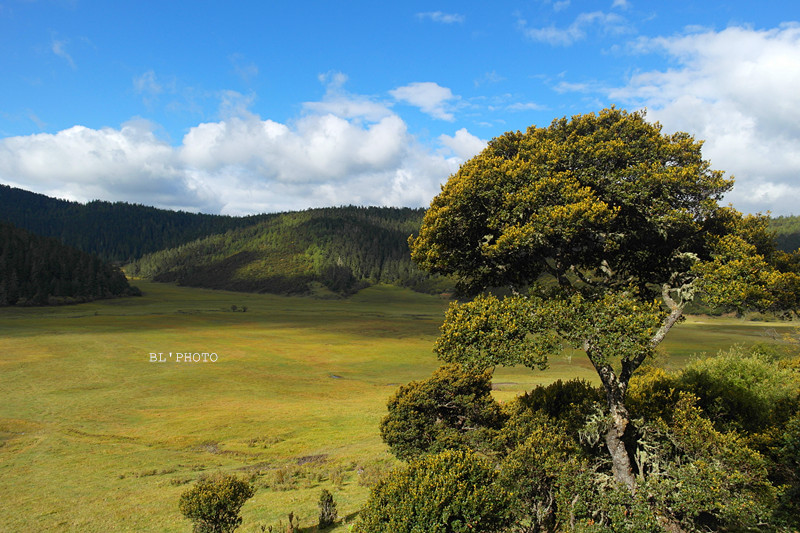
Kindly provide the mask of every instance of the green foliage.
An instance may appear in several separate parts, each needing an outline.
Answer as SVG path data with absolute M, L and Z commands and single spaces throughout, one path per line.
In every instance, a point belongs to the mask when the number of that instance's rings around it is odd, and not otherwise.
M 516 522 L 523 531 L 555 531 L 560 506 L 565 504 L 562 492 L 566 482 L 587 469 L 586 461 L 581 458 L 581 451 L 573 439 L 568 436 L 563 427 L 540 412 L 534 413 L 527 412 L 531 415 L 526 421 L 525 441 L 513 448 L 500 465 L 500 484 L 513 492 L 517 501 L 514 507 Z M 517 417 L 513 425 L 518 429 L 521 422 Z
M 701 144 L 684 133 L 662 134 L 658 125 L 647 124 L 642 113 L 629 113 L 611 108 L 598 113 L 556 120 L 547 128 L 530 127 L 526 133 L 508 133 L 491 141 L 485 151 L 462 166 L 431 204 L 418 237 L 412 243 L 413 258 L 431 271 L 456 275 L 464 290 L 479 290 L 487 286 L 523 286 L 546 274 L 565 284 L 569 273 L 578 270 L 597 276 L 608 286 L 636 283 L 645 295 L 651 283 L 659 284 L 670 281 L 676 272 L 685 272 L 693 263 L 695 254 L 706 254 L 705 236 L 720 218 L 717 202 L 733 184 L 701 158 Z
M 745 350 L 742 346 L 736 346 L 727 351 L 719 353 L 716 357 L 699 359 L 691 362 L 682 370 L 676 384 L 677 389 L 690 392 L 699 398 L 698 404 L 719 427 L 726 429 L 735 429 L 749 433 L 763 431 L 770 426 L 785 423 L 790 413 L 800 408 L 800 376 L 788 369 L 780 368 L 773 356 L 758 349 Z
M 508 419 L 501 432 L 501 438 L 506 449 L 512 449 L 521 444 L 527 439 L 527 434 L 535 430 L 541 424 L 540 416 L 545 416 L 547 420 L 557 421 L 569 435 L 576 436 L 585 424 L 587 415 L 593 411 L 597 405 L 604 403 L 605 397 L 602 389 L 594 386 L 583 380 L 574 379 L 565 382 L 560 380 L 546 386 L 539 386 L 507 403 L 503 407 Z
M 629 401 L 633 416 L 641 417 L 633 422 L 630 442 L 636 472 L 634 492 L 615 481 L 607 458 L 579 440 L 593 422 L 594 442 L 603 441 L 605 418 L 588 416 L 603 402 L 603 391 L 577 379 L 539 387 L 503 405 L 503 427 L 493 431 L 492 454 L 497 460 L 498 484 L 514 495 L 512 530 L 520 533 L 549 530 L 658 532 L 678 528 L 684 531 L 711 531 L 779 530 L 797 523 L 796 495 L 800 492 L 797 471 L 800 430 L 797 415 L 798 376 L 789 361 L 758 346 L 750 351 L 737 347 L 712 358 L 695 360 L 685 369 L 672 374 L 653 367 L 631 381 Z M 436 451 L 454 443 L 443 433 L 439 442 L 426 444 Z M 461 441 L 454 444 L 462 449 L 475 444 Z M 719 382 L 718 386 L 707 388 L 697 385 Z M 705 396 L 696 398 L 691 392 L 700 392 Z M 732 410 L 719 410 L 726 405 Z
M 690 393 L 695 397 L 698 405 L 720 430 L 736 430 L 751 434 L 767 431 L 771 427 L 785 424 L 789 417 L 800 408 L 800 375 L 789 368 L 783 368 L 782 361 L 763 347 L 757 347 L 747 350 L 739 345 L 712 357 L 702 358 L 693 360 L 677 373 L 671 374 L 659 369 L 653 369 L 632 381 L 629 393 L 629 405 L 634 416 L 642 417 L 652 420 L 658 418 L 669 419 L 680 392 Z
M 598 460 L 584 453 L 572 435 L 560 424 L 539 413 L 533 417 L 528 439 L 513 450 L 500 466 L 502 484 L 518 495 L 517 520 L 519 531 L 611 531 L 660 532 L 678 527 L 684 531 L 730 531 L 765 530 L 771 525 L 777 492 L 768 477 L 767 463 L 763 456 L 748 446 L 747 440 L 737 433 L 717 431 L 696 405 L 690 395 L 682 394 L 675 405 L 669 423 L 660 419 L 653 423 L 638 422 L 636 462 L 638 469 L 634 492 L 615 481 L 608 469 L 607 461 Z
M 766 462 L 763 456 L 749 447 L 746 439 L 734 431 L 722 432 L 715 429 L 711 420 L 705 417 L 692 396 L 684 393 L 675 406 L 671 424 L 659 421 L 661 435 L 652 437 L 657 444 L 651 447 L 651 456 L 642 458 L 641 471 L 648 473 L 642 490 L 657 502 L 656 507 L 686 529 L 696 531 L 708 528 L 715 530 L 741 530 L 762 528 L 769 523 L 775 502 L 776 490 L 769 482 Z
M 441 359 L 479 368 L 485 368 L 499 364 L 512 365 L 520 363 L 533 368 L 545 369 L 548 355 L 559 348 L 559 338 L 552 330 L 552 326 L 557 323 L 560 313 L 554 304 L 543 308 L 527 298 L 515 296 L 499 299 L 492 295 L 485 295 L 465 303 L 453 302 L 447 312 L 435 350 Z
M 758 346 L 749 351 L 737 346 L 712 357 L 692 361 L 683 369 L 672 374 L 655 368 L 632 379 L 628 403 L 634 416 L 660 422 L 659 433 L 662 447 L 655 456 L 672 462 L 671 473 L 665 477 L 661 472 L 665 467 L 656 468 L 663 483 L 657 489 L 663 497 L 678 497 L 696 501 L 717 502 L 718 511 L 704 511 L 705 517 L 735 522 L 744 518 L 726 514 L 737 511 L 735 503 L 746 497 L 754 501 L 741 501 L 738 505 L 759 509 L 759 519 L 774 526 L 784 523 L 797 528 L 800 518 L 796 503 L 800 488 L 797 465 L 800 437 L 798 421 L 800 414 L 800 376 L 792 366 L 794 359 L 779 358 L 774 352 Z M 652 426 L 640 435 L 639 445 L 653 440 Z M 681 495 L 693 486 L 698 495 Z M 665 426 L 676 428 L 667 440 Z M 710 479 L 718 481 L 706 487 L 699 483 Z M 770 519 L 765 518 L 770 508 L 775 515 Z M 683 478 L 698 476 L 694 482 Z M 734 474 L 746 477 L 737 481 Z M 679 485 L 669 486 L 668 479 Z M 650 461 L 643 455 L 640 462 Z M 775 503 L 775 489 L 779 498 Z
M 493 295 L 479 296 L 467 303 L 452 303 L 447 313 L 435 350 L 442 359 L 480 367 L 502 364 L 507 365 L 522 364 L 531 368 L 545 368 L 548 357 L 568 348 L 581 348 L 588 342 L 595 348 L 592 356 L 597 363 L 609 363 L 613 360 L 627 362 L 642 360 L 652 353 L 651 339 L 657 330 L 664 315 L 656 303 L 640 301 L 628 292 L 607 292 L 594 301 L 578 293 L 567 297 L 556 295 L 544 298 L 532 292 L 528 297 L 512 296 L 499 299 Z
M 776 517 L 786 522 L 788 526 L 796 529 L 800 528 L 800 412 L 796 412 L 783 428 L 783 431 L 777 440 L 777 451 L 773 475 L 776 479 L 776 484 L 782 488 L 779 505 L 776 511 Z
M 318 525 L 319 528 L 325 528 L 335 523 L 337 519 L 338 515 L 336 504 L 331 493 L 325 489 L 322 489 L 318 503 L 319 512 Z
M 434 453 L 447 449 L 483 448 L 503 422 L 500 407 L 491 395 L 491 371 L 472 372 L 452 363 L 441 367 L 427 380 L 413 382 L 398 389 L 388 402 L 388 413 L 381 423 L 381 435 L 394 455 L 401 459 L 409 459 L 425 453 Z
M 198 533 L 228 533 L 234 531 L 242 522 L 239 512 L 246 501 L 254 495 L 255 491 L 250 484 L 232 475 L 218 474 L 214 476 L 202 478 L 191 488 L 182 494 L 179 503 L 179 508 L 182 514 L 194 523 L 193 530 Z
M 699 275 L 698 290 L 703 291 L 705 301 L 713 307 L 730 308 L 737 310 L 740 314 L 747 309 L 773 310 L 796 309 L 800 301 L 800 274 L 791 271 L 783 272 L 771 266 L 768 258 L 760 253 L 756 245 L 746 241 L 741 235 L 732 234 L 715 239 L 711 260 L 696 265 L 694 271 Z
M 353 530 L 362 533 L 461 533 L 479 531 L 485 533 L 503 531 L 509 524 L 513 499 L 510 493 L 497 483 L 497 474 L 487 461 L 472 453 L 460 451 L 444 451 L 439 454 L 426 456 L 392 472 L 374 488 Z
M 54 239 L 38 236 L 0 221 L 0 306 L 13 305 L 50 305 L 85 302 L 99 299 L 130 295 L 140 295 L 139 289 L 130 286 L 124 274 L 117 268 L 94 256 L 64 245 Z
M 159 281 L 174 281 L 184 285 L 253 292 L 267 292 L 283 294 L 308 293 L 314 283 L 338 295 L 349 295 L 373 283 L 388 283 L 431 292 L 443 292 L 451 285 L 446 279 L 422 272 L 410 260 L 407 241 L 408 235 L 418 231 L 423 215 L 423 210 L 352 207 L 318 209 L 274 215 L 254 225 L 211 236 L 145 256 L 126 267 L 129 273 Z
M 744 217 L 733 209 L 720 207 L 718 202 L 734 183 L 701 158 L 701 144 L 686 133 L 662 134 L 660 125 L 647 123 L 643 114 L 614 109 L 556 120 L 547 128 L 529 127 L 526 133 L 508 133 L 491 141 L 483 152 L 461 166 L 431 203 L 418 236 L 410 240 L 413 260 L 432 272 L 455 276 L 461 291 L 474 295 L 498 286 L 512 293 L 504 299 L 483 295 L 468 303 L 454 304 L 448 312 L 436 350 L 441 359 L 477 368 L 515 364 L 544 369 L 549 356 L 567 347 L 585 350 L 605 390 L 608 410 L 605 439 L 616 479 L 635 493 L 635 482 L 626 434 L 630 419 L 625 403 L 629 380 L 683 315 L 684 308 L 700 290 L 712 306 L 728 305 L 738 309 L 796 309 L 800 302 L 800 274 L 776 269 L 774 244 L 764 217 Z M 525 297 L 520 292 L 525 286 L 532 288 Z

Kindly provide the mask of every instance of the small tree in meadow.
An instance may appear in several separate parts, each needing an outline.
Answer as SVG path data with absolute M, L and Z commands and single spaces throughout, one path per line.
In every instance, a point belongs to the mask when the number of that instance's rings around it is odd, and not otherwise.
M 193 529 L 194 533 L 226 533 L 233 532 L 241 523 L 240 511 L 245 502 L 254 495 L 255 490 L 249 483 L 231 475 L 218 474 L 214 476 L 202 478 L 192 487 L 182 494 L 179 503 L 180 510 L 183 515 L 194 523 Z
M 318 503 L 319 511 L 319 529 L 325 528 L 331 525 L 336 521 L 338 514 L 335 502 L 331 493 L 327 489 L 322 489 Z

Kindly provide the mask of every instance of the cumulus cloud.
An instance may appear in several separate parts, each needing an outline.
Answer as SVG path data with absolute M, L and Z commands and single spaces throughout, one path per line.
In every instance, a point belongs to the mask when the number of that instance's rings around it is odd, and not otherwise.
M 454 95 L 449 88 L 443 87 L 434 82 L 415 82 L 408 85 L 394 89 L 390 93 L 394 98 L 398 100 L 420 108 L 425 113 L 430 115 L 435 118 L 452 122 L 455 118 L 452 112 L 450 102 L 460 98 Z
M 727 197 L 737 208 L 749 212 L 772 210 L 776 214 L 800 213 L 797 201 L 800 196 L 800 86 L 800 24 L 787 24 L 775 29 L 760 30 L 744 27 L 730 27 L 721 31 L 704 30 L 677 36 L 639 40 L 636 47 L 642 53 L 664 53 L 676 66 L 667 70 L 641 72 L 631 77 L 627 85 L 608 91 L 613 100 L 648 108 L 648 118 L 662 123 L 667 131 L 687 131 L 705 141 L 703 152 L 715 168 L 723 169 L 737 178 L 735 188 Z
M 560 28 L 553 25 L 539 28 L 529 28 L 526 20 L 520 19 L 518 23 L 525 36 L 535 41 L 547 43 L 554 46 L 568 46 L 586 38 L 588 30 L 592 28 L 597 28 L 603 33 L 618 34 L 627 33 L 629 29 L 624 18 L 614 13 L 605 13 L 600 11 L 580 13 L 570 25 L 564 28 Z
M 211 191 L 182 171 L 172 147 L 156 138 L 154 125 L 144 120 L 135 120 L 125 124 L 119 129 L 105 128 L 98 130 L 77 126 L 56 133 L 7 138 L 0 141 L 0 177 L 7 183 L 29 189 L 35 184 L 35 190 L 59 197 L 79 200 L 124 198 L 130 201 L 158 205 L 171 208 L 213 211 L 221 208 Z
M 262 118 L 246 109 L 251 98 L 230 91 L 222 95 L 221 120 L 193 126 L 176 147 L 157 138 L 158 125 L 138 119 L 117 128 L 92 129 L 78 126 L 54 133 L 0 139 L 0 182 L 71 200 L 124 200 L 174 209 L 232 214 L 242 214 L 344 204 L 424 206 L 458 165 L 481 141 L 464 130 L 440 139 L 442 148 L 421 146 L 409 132 L 406 123 L 386 106 L 359 95 L 349 100 L 340 84 L 329 91 L 321 102 L 305 104 L 303 115 L 286 124 Z
M 180 160 L 214 190 L 218 191 L 225 204 L 224 212 L 235 213 L 341 204 L 400 205 L 425 205 L 437 190 L 439 185 L 452 171 L 452 163 L 416 145 L 404 122 L 397 115 L 388 115 L 376 122 L 363 123 L 330 113 L 305 115 L 291 126 L 253 116 L 233 118 L 223 121 L 198 125 L 187 134 L 180 150 Z
M 453 154 L 463 162 L 473 157 L 482 151 L 487 146 L 487 142 L 468 132 L 467 128 L 460 128 L 452 137 L 444 134 L 438 138 L 441 144 L 451 150 Z

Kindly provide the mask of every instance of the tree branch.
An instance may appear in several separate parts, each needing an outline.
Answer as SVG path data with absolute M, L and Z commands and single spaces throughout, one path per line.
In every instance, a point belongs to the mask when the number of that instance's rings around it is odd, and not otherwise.
M 593 281 L 586 277 L 581 270 L 574 265 L 572 265 L 570 269 L 583 283 L 591 287 L 595 287 L 597 284 Z
M 674 324 L 679 320 L 683 313 L 683 310 L 687 302 L 682 299 L 678 303 L 670 296 L 671 286 L 665 282 L 662 286 L 662 298 L 670 310 L 662 325 L 650 341 L 651 347 L 656 347 L 664 338 Z

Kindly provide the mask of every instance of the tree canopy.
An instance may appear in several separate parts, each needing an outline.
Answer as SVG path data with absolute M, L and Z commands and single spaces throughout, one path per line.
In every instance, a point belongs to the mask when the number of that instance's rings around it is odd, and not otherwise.
M 483 152 L 467 162 L 448 180 L 426 214 L 418 236 L 409 240 L 414 260 L 432 272 L 454 275 L 463 294 L 482 294 L 469 302 L 453 304 L 448 311 L 436 349 L 441 359 L 477 367 L 514 363 L 542 369 L 550 356 L 566 348 L 584 349 L 605 388 L 610 425 L 605 437 L 616 479 L 635 491 L 632 465 L 623 439 L 630 418 L 624 403 L 630 378 L 680 318 L 686 305 L 701 291 L 714 305 L 729 305 L 737 309 L 796 307 L 800 284 L 800 275 L 775 268 L 775 247 L 764 216 L 744 216 L 719 202 L 734 182 L 701 157 L 702 142 L 685 133 L 663 134 L 660 125 L 647 122 L 644 112 L 631 113 L 611 107 L 600 112 L 555 120 L 548 128 L 530 127 L 525 133 L 511 132 L 492 140 Z M 511 294 L 501 299 L 485 290 L 502 287 Z

